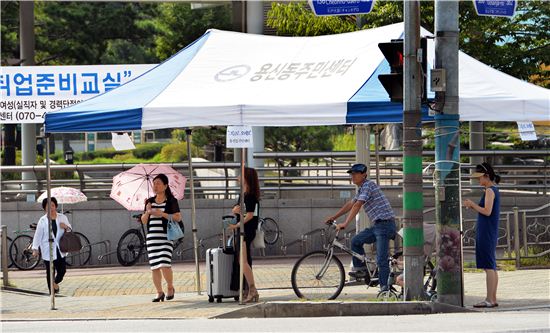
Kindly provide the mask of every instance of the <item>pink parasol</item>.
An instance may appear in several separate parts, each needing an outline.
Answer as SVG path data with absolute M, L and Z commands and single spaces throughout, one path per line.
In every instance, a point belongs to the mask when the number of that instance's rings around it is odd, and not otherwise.
M 152 185 L 154 177 L 159 174 L 164 174 L 168 177 L 170 190 L 176 199 L 183 199 L 186 179 L 183 175 L 168 165 L 156 164 L 140 164 L 113 177 L 113 182 L 110 197 L 122 205 L 128 210 L 133 211 L 142 211 L 145 206 L 145 200 L 155 195 Z
M 56 198 L 58 204 L 69 204 L 87 201 L 86 195 L 79 190 L 74 188 L 66 187 L 57 187 L 55 188 L 51 188 L 51 196 Z M 45 191 L 38 197 L 37 202 L 42 202 L 47 196 L 47 191 Z

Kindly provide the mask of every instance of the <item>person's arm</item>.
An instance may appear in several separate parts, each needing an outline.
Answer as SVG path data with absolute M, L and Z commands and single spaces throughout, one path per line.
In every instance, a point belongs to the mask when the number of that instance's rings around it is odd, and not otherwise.
M 362 207 L 365 202 L 360 200 L 357 200 L 352 206 L 344 222 L 340 224 L 336 225 L 338 229 L 345 229 L 349 223 L 353 220 L 355 220 L 355 217 Z
M 38 221 L 36 230 L 34 235 L 33 238 L 32 248 L 33 252 L 33 256 L 38 256 L 38 250 L 44 234 L 44 223 L 40 222 L 44 219 L 42 218 L 41 217 L 39 221 Z
M 258 204 L 255 200 L 245 197 L 245 207 L 253 207 L 252 211 L 247 211 L 244 215 L 244 224 L 248 223 L 250 221 L 254 218 L 254 214 L 256 209 L 256 205 L 258 205 Z M 240 214 L 240 206 L 236 205 L 237 206 L 234 206 L 232 211 L 237 214 Z M 235 229 L 240 228 L 240 222 L 233 225 L 229 225 L 230 229 Z
M 72 228 L 71 224 L 70 224 L 66 215 L 58 215 L 63 217 L 60 220 L 60 227 L 64 229 L 65 231 Z
M 142 214 L 140 219 L 142 224 L 147 224 L 148 221 L 151 214 L 151 204 L 148 199 L 145 202 L 145 208 L 143 214 Z
M 467 208 L 471 208 L 478 212 L 479 213 L 486 216 L 490 216 L 491 215 L 494 203 L 495 195 L 492 189 L 491 188 L 487 188 L 485 192 L 485 198 L 484 207 L 481 207 L 477 204 L 470 200 L 469 199 L 465 200 L 464 204 Z
M 333 221 L 337 220 L 339 217 L 344 215 L 351 210 L 354 205 L 356 201 L 354 201 L 353 199 L 345 203 L 344 206 L 339 209 L 336 214 L 333 215 L 325 219 L 326 222 Z

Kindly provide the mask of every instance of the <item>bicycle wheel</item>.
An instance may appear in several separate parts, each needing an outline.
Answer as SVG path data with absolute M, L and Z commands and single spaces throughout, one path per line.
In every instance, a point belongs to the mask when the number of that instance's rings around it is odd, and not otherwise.
M 72 232 L 79 237 L 82 245 L 81 251 L 73 253 L 69 253 L 66 258 L 66 262 L 68 266 L 75 267 L 82 266 L 86 265 L 89 261 L 91 257 L 91 250 L 90 243 L 87 237 L 83 234 L 79 232 Z
M 393 291 L 391 290 L 387 290 L 385 291 L 381 291 L 377 294 L 377 298 L 378 300 L 387 302 L 390 301 L 398 301 L 399 299 L 398 295 Z
M 12 268 L 10 267 L 14 266 L 13 260 L 11 258 L 11 254 L 10 256 L 8 251 L 8 268 Z M 13 240 L 9 237 L 7 237 L 7 248 L 9 251 L 10 246 L 13 242 Z
M 118 243 L 117 248 L 117 258 L 120 264 L 124 266 L 131 266 L 135 264 L 140 257 L 144 249 L 145 243 L 142 235 L 138 229 L 130 229 L 123 234 Z
M 291 282 L 295 293 L 298 297 L 311 300 L 322 299 L 326 299 L 331 300 L 337 298 L 343 288 L 345 280 L 345 274 L 343 266 L 341 262 L 337 257 L 333 256 L 327 262 L 327 252 L 321 251 L 315 251 L 305 255 L 297 261 L 293 268 L 291 275 Z
M 261 228 L 264 232 L 264 240 L 266 244 L 273 245 L 276 243 L 279 237 L 279 228 L 277 224 L 274 219 L 268 217 L 266 218 L 262 218 L 261 221 Z
M 40 260 L 40 255 L 35 258 L 32 254 L 32 237 L 27 235 L 18 235 L 13 241 L 10 246 L 9 250 L 9 254 L 11 259 L 16 267 L 21 270 L 31 270 L 35 268 L 38 264 Z

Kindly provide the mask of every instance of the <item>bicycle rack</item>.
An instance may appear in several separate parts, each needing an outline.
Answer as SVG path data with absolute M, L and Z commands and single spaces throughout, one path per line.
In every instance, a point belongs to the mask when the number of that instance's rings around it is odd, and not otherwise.
M 105 241 L 101 241 L 94 243 L 90 244 L 90 246 L 94 245 L 98 245 L 103 244 L 105 252 L 97 257 L 99 263 L 100 263 L 104 260 L 103 259 L 107 258 L 107 263 L 109 264 L 111 263 L 110 256 L 112 254 L 116 253 L 116 250 L 112 251 L 111 250 L 111 242 L 108 240 L 103 240 Z

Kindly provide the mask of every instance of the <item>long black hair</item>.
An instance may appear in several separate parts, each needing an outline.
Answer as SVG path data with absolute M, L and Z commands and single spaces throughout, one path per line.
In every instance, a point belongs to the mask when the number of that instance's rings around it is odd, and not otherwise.
M 256 198 L 256 200 L 260 201 L 260 193 L 259 180 L 257 172 L 254 168 L 245 167 L 244 174 L 245 181 L 248 187 L 248 191 L 247 194 L 251 195 Z
M 157 179 L 160 179 L 164 185 L 167 185 L 167 187 L 165 191 L 165 194 L 168 200 L 174 197 L 172 193 L 170 188 L 169 183 L 168 177 L 164 174 L 157 174 L 153 179 L 153 181 Z
M 495 173 L 494 169 L 493 168 L 489 163 L 485 162 L 481 164 L 476 165 L 475 173 L 482 173 L 488 176 L 490 180 L 497 184 L 500 182 L 501 177 Z

